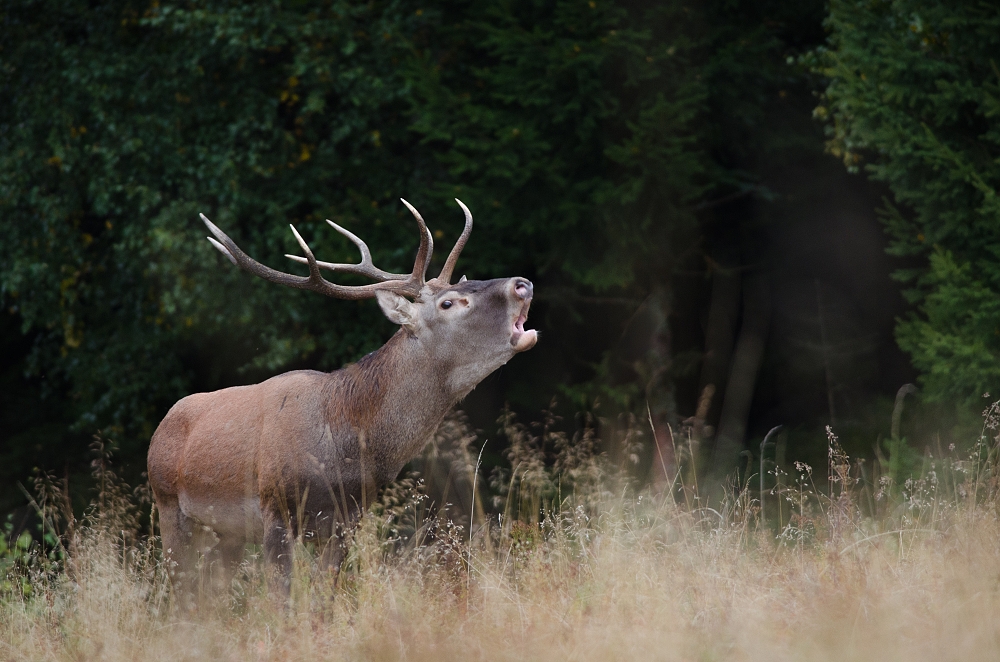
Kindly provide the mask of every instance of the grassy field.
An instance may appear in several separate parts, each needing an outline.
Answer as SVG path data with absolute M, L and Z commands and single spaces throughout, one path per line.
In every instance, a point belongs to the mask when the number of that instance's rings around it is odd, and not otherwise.
M 88 518 L 72 525 L 49 555 L 6 550 L 6 581 L 0 601 L 0 660 L 591 660 L 966 660 L 1000 658 L 1000 542 L 995 441 L 986 435 L 970 456 L 928 459 L 919 477 L 897 485 L 844 456 L 831 435 L 829 472 L 834 480 L 813 481 L 810 468 L 800 465 L 767 493 L 772 520 L 760 523 L 757 490 L 744 490 L 717 507 L 699 507 L 694 489 L 678 480 L 676 500 L 624 488 L 595 451 L 579 452 L 586 438 L 562 444 L 562 472 L 577 477 L 572 495 L 545 499 L 545 485 L 561 479 L 551 462 L 541 467 L 539 439 L 526 434 L 513 449 L 537 476 L 512 480 L 500 513 L 478 519 L 471 542 L 467 529 L 421 515 L 425 501 L 411 482 L 393 490 L 359 528 L 338 585 L 314 569 L 310 548 L 299 548 L 291 605 L 284 608 L 267 595 L 259 561 L 251 555 L 229 590 L 204 599 L 194 612 L 176 608 L 153 543 L 138 530 L 136 497 L 109 478 Z M 57 512 L 58 491 L 42 489 L 39 508 Z

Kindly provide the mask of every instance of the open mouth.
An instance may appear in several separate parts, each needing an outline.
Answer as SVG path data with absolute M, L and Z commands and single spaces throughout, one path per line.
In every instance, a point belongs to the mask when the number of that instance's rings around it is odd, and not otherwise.
M 515 336 L 521 334 L 525 332 L 523 325 L 527 319 L 526 315 L 522 312 L 517 319 L 514 324 L 513 332 Z
M 512 329 L 511 343 L 516 351 L 523 351 L 532 347 L 537 340 L 537 331 L 533 329 L 527 330 L 524 329 L 524 324 L 527 320 L 527 316 L 530 305 L 530 299 L 525 302 L 523 307 L 513 324 Z

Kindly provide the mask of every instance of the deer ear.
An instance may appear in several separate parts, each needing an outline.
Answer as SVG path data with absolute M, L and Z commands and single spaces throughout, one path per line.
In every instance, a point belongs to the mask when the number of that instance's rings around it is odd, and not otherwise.
M 466 282 L 467 279 L 465 275 L 464 275 L 460 277 L 459 283 Z
M 396 293 L 387 291 L 376 291 L 376 298 L 385 316 L 392 322 L 401 326 L 412 329 L 416 322 L 417 316 L 416 306 L 404 297 Z

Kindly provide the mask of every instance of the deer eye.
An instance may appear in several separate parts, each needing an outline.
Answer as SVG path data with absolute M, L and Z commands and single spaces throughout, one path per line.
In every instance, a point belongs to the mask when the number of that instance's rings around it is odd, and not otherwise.
M 448 309 L 452 307 L 453 303 L 451 300 L 444 300 L 440 305 L 442 309 Z

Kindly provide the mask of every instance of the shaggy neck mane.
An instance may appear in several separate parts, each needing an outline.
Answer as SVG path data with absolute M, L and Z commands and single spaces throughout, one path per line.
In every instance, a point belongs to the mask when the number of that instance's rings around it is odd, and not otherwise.
M 363 357 L 357 362 L 332 373 L 330 398 L 328 402 L 334 416 L 338 413 L 359 430 L 398 424 L 419 429 L 425 427 L 432 419 L 434 426 L 454 403 L 444 387 L 444 375 L 417 369 L 415 363 L 433 361 L 429 355 L 419 356 L 423 351 L 415 339 L 405 330 L 400 329 L 379 349 Z M 414 401 L 422 403 L 418 410 L 403 405 Z M 397 409 L 408 411 L 407 421 L 401 420 Z

